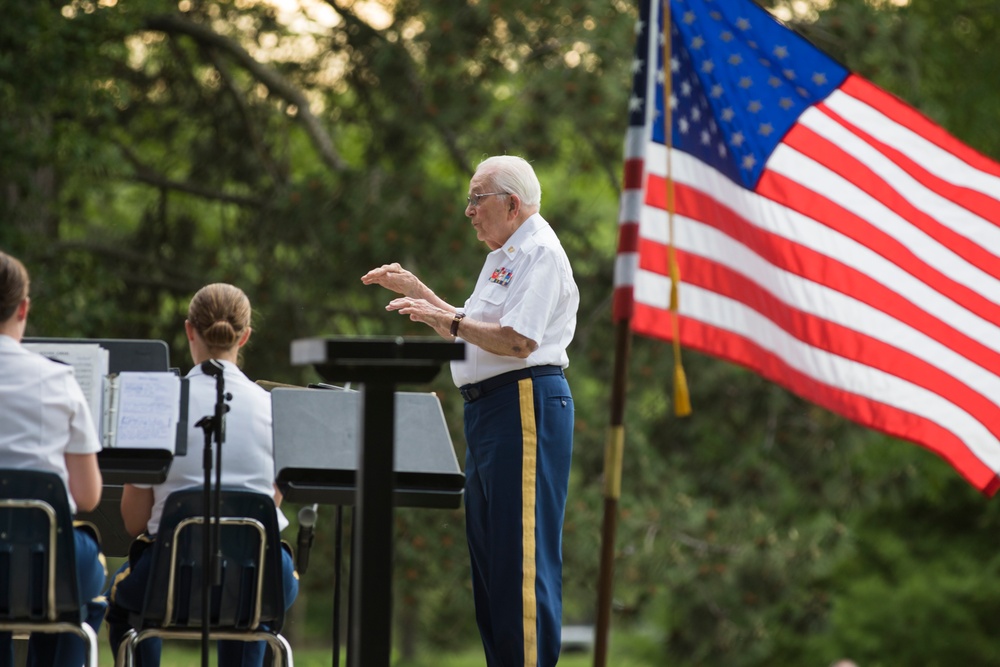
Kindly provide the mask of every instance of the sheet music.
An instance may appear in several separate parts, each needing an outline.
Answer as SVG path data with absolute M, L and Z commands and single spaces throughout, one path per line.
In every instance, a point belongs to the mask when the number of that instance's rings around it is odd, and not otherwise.
M 70 344 L 51 342 L 47 343 L 24 343 L 25 348 L 42 355 L 72 365 L 77 380 L 83 392 L 96 425 L 99 424 L 103 409 L 104 379 L 108 372 L 109 362 L 108 350 L 97 344 Z
M 112 422 L 115 426 L 111 437 L 112 447 L 122 448 L 163 449 L 174 453 L 180 410 L 180 378 L 172 372 L 123 372 L 115 375 L 116 395 L 114 402 L 115 414 Z

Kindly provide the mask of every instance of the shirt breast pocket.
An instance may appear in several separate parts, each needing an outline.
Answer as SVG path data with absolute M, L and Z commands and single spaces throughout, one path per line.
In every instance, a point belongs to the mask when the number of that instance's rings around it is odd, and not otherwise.
M 508 288 L 497 284 L 489 284 L 483 290 L 480 296 L 482 303 L 482 320 L 488 322 L 499 322 L 500 318 L 504 312 L 504 305 L 507 299 L 508 293 Z

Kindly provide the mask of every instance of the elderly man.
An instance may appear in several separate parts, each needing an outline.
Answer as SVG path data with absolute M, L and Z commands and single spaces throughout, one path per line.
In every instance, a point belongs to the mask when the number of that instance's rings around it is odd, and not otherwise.
M 362 276 L 364 284 L 378 284 L 402 295 L 385 306 L 429 326 L 445 339 L 460 339 L 468 343 L 466 360 L 452 363 L 453 379 L 465 401 L 466 466 L 465 507 L 476 616 L 489 667 L 550 667 L 558 661 L 561 631 L 562 577 L 561 541 L 572 450 L 574 405 L 563 370 L 568 364 L 567 348 L 574 335 L 579 298 L 570 263 L 554 231 L 540 215 L 541 186 L 529 162 L 514 156 L 494 156 L 481 162 L 471 180 L 466 211 L 478 236 L 490 249 L 473 292 L 461 309 L 450 305 L 399 264 L 386 264 Z

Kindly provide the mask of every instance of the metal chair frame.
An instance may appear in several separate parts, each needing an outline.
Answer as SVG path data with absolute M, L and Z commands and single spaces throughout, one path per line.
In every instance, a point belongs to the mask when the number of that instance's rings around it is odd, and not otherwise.
M 60 619 L 60 611 L 57 604 L 56 566 L 59 534 L 65 528 L 60 528 L 59 515 L 55 507 L 49 502 L 33 498 L 6 498 L 0 498 L 0 510 L 27 510 L 42 511 L 48 522 L 48 539 L 45 550 L 46 566 L 46 581 L 42 620 L 24 619 L 0 620 L 0 631 L 7 632 L 23 637 L 38 632 L 50 634 L 63 633 L 73 633 L 85 642 L 87 667 L 98 667 L 98 646 L 96 633 L 81 617 L 79 623 Z M 69 506 L 62 481 L 56 474 L 35 470 L 4 470 L 3 473 L 21 476 L 29 475 L 36 476 L 63 490 L 64 510 L 69 517 Z M 73 577 L 72 591 L 78 599 L 75 567 L 66 575 Z M 10 537 L 5 533 L 0 533 L 0 546 Z M 72 534 L 67 539 L 69 548 L 73 549 Z M 75 599 L 74 604 L 79 607 L 79 600 Z M 0 494 L 5 491 L 0 484 Z M 67 525 L 73 526 L 67 518 Z
M 248 528 L 256 532 L 260 544 L 256 555 L 259 566 L 254 587 L 252 614 L 247 631 L 224 627 L 210 627 L 208 633 L 210 640 L 265 641 L 271 646 L 273 658 L 273 667 L 293 667 L 293 658 L 290 645 L 278 631 L 261 629 L 262 601 L 264 589 L 265 561 L 268 545 L 268 530 L 262 522 L 253 518 L 238 516 L 227 516 L 218 518 L 219 526 L 240 526 Z M 201 640 L 203 636 L 201 625 L 189 626 L 178 623 L 175 618 L 175 602 L 177 595 L 177 574 L 179 566 L 181 534 L 187 528 L 194 525 L 204 526 L 204 515 L 186 517 L 178 522 L 173 532 L 169 547 L 170 563 L 163 620 L 160 626 L 129 630 L 121 642 L 115 661 L 116 667 L 134 667 L 136 646 L 141 642 L 150 638 L 190 640 Z M 166 545 L 155 545 L 151 548 L 165 549 Z M 176 493 L 191 493 L 187 490 Z M 275 565 L 280 568 L 280 562 Z

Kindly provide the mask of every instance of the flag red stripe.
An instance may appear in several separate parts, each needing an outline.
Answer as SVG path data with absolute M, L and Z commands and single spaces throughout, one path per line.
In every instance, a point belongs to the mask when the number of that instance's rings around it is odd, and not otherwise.
M 675 188 L 678 213 L 712 226 L 743 244 L 777 267 L 855 298 L 909 325 L 994 373 L 1000 375 L 1000 353 L 958 330 L 866 274 L 843 264 L 823 254 L 769 233 L 750 223 L 741 216 L 705 193 L 678 183 Z M 796 183 L 766 171 L 759 187 L 767 194 L 780 192 L 792 208 L 804 209 L 811 204 L 813 217 L 845 230 L 852 226 L 873 230 L 864 241 L 883 256 L 901 253 L 912 258 L 912 254 L 892 238 L 875 230 L 865 221 L 823 200 L 832 209 L 830 213 L 819 215 L 820 205 L 812 193 Z M 649 239 L 640 239 L 640 268 L 664 275 L 668 274 L 666 247 Z M 925 279 L 939 274 L 914 257 L 905 268 Z M 657 192 L 656 185 L 650 184 L 651 193 Z M 976 301 L 984 300 L 975 294 Z
M 745 338 L 682 316 L 680 320 L 680 342 L 686 347 L 742 365 L 783 386 L 802 397 L 852 420 L 862 423 L 892 436 L 910 440 L 934 452 L 951 464 L 972 484 L 986 494 L 992 494 L 1000 485 L 996 475 L 975 456 L 954 434 L 930 420 L 876 401 L 831 387 L 802 374 L 771 353 Z M 639 334 L 671 341 L 670 312 L 636 302 L 632 329 Z
M 817 197 L 815 193 L 797 182 L 766 170 L 758 184 L 758 193 L 780 203 L 862 243 L 943 295 L 968 310 L 992 322 L 1000 321 L 1000 306 L 985 298 L 973 289 L 951 278 L 923 261 L 904 245 L 867 221 L 825 198 Z
M 818 109 L 879 151 L 917 181 L 949 201 L 994 224 L 1000 224 L 1000 210 L 997 199 L 970 188 L 958 186 L 935 175 L 900 151 L 870 135 L 825 105 L 818 105 Z M 936 238 L 956 239 L 957 243 L 953 249 L 966 256 L 960 249 L 967 251 L 970 247 L 986 255 L 989 261 L 996 261 L 996 256 L 988 253 L 980 246 L 943 225 L 939 225 L 932 216 L 924 215 L 926 219 L 947 232 L 947 236 L 934 234 Z M 875 177 L 879 184 L 883 182 Z
M 833 322 L 792 308 L 752 281 L 728 267 L 689 253 L 678 252 L 676 256 L 685 283 L 699 286 L 745 304 L 763 315 L 796 338 L 812 346 L 890 374 L 924 388 L 963 408 L 996 435 L 1000 435 L 1000 407 L 941 368 L 885 342 Z
M 915 207 L 899 192 L 861 161 L 807 127 L 798 124 L 786 136 L 784 143 L 824 165 L 879 201 L 919 229 L 982 270 L 989 272 L 996 262 L 997 257 L 972 240 L 961 235 Z M 883 153 L 892 149 L 876 143 L 870 137 L 833 114 L 833 117 L 866 142 L 881 148 Z M 931 175 L 909 162 L 910 167 L 920 174 L 910 173 L 930 188 L 933 184 Z M 865 239 L 875 230 L 870 228 L 864 231 Z M 997 201 L 990 199 L 993 209 L 997 209 Z M 900 153 L 891 157 L 906 160 Z M 951 200 L 961 199 L 961 194 Z M 958 188 L 948 187 L 953 191 Z
M 943 149 L 955 155 L 977 169 L 1000 177 L 1000 165 L 960 141 L 918 111 L 901 100 L 860 77 L 853 74 L 848 76 L 840 87 L 842 91 L 881 111 L 883 114 Z
M 638 223 L 630 222 L 619 224 L 618 254 L 637 252 L 639 245 L 639 227 Z

